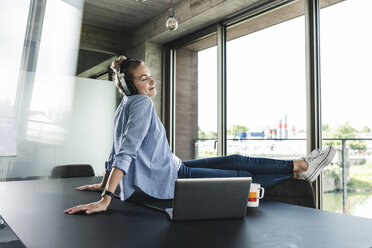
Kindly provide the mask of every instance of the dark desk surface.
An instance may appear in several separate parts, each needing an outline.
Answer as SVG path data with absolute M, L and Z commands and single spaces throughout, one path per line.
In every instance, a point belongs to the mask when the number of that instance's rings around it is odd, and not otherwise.
M 245 219 L 204 221 L 171 222 L 165 214 L 135 205 L 135 204 L 114 199 L 106 212 L 90 215 L 81 214 L 75 215 L 66 215 L 62 211 L 74 205 L 95 201 L 99 199 L 99 192 L 79 192 L 74 188 L 83 184 L 97 182 L 98 178 L 74 178 L 72 179 L 56 179 L 35 181 L 7 182 L 0 183 L 0 213 L 28 248 L 33 248 L 116 247 L 133 247 L 137 248 L 146 247 L 178 247 L 225 247 L 231 248 L 238 247 L 352 247 L 372 247 L 372 220 L 274 202 L 261 202 L 260 208 L 247 210 L 247 215 Z

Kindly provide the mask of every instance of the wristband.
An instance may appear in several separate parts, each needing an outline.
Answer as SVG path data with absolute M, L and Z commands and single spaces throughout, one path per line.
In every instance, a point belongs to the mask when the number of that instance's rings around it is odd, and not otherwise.
M 104 197 L 106 195 L 110 196 L 112 199 L 114 197 L 114 193 L 110 192 L 111 191 L 104 190 L 101 195 L 101 197 Z

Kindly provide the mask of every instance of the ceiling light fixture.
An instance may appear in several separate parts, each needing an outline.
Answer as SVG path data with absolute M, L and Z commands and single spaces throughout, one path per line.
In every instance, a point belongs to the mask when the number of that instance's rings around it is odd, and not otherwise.
M 145 2 L 147 0 L 135 0 L 138 2 Z
M 166 26 L 168 30 L 173 31 L 177 29 L 178 27 L 178 22 L 175 18 L 174 10 L 172 6 L 172 0 L 170 0 L 170 8 L 168 12 L 168 18 L 166 22 Z

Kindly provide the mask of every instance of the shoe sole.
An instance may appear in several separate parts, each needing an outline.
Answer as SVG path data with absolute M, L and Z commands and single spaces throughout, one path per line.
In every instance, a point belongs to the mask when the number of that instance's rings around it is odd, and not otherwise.
M 314 182 L 315 180 L 319 175 L 323 168 L 329 164 L 333 159 L 335 155 L 336 150 L 335 150 L 332 146 L 324 160 L 322 161 L 312 173 L 306 180 L 308 180 L 310 182 Z

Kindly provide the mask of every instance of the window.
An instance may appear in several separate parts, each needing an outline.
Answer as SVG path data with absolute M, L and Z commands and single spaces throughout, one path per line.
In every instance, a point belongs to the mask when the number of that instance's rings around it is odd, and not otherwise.
M 299 10 L 297 16 L 303 11 L 303 3 L 298 2 L 237 24 L 227 29 L 227 122 L 227 154 L 239 154 L 249 156 L 278 158 L 283 159 L 296 159 L 306 154 L 306 106 L 305 45 L 304 16 L 294 17 L 283 10 L 290 8 Z
M 32 1 L 30 8 L 29 1 L 5 1 L 1 1 L 0 6 L 1 16 L 0 31 L 9 35 L 0 37 L 0 50 L 4 55 L 0 59 L 2 65 L 0 69 L 4 79 L 0 85 L 0 126 L 11 122 L 8 117 L 14 112 L 8 108 L 17 105 L 17 142 L 14 147 L 18 156 L 5 159 L 0 157 L 0 181 L 7 180 L 18 180 L 49 177 L 53 167 L 57 165 L 70 164 L 91 164 L 94 168 L 96 176 L 104 173 L 104 163 L 107 159 L 112 147 L 112 123 L 116 105 L 115 84 L 109 81 L 88 79 L 76 77 L 76 73 L 82 13 L 83 1 L 74 1 L 73 6 L 65 1 L 55 0 L 47 1 Z M 18 80 L 18 69 L 23 66 L 20 75 Z M 9 19 L 17 26 L 9 25 Z M 27 60 L 26 66 L 20 63 Z
M 45 12 L 36 71 L 35 78 L 33 85 L 32 99 L 30 107 L 29 120 L 27 124 L 27 139 L 33 141 L 41 142 L 49 144 L 60 144 L 67 136 L 67 131 L 63 124 L 66 120 L 71 111 L 74 90 L 76 63 L 80 33 L 81 17 L 81 11 L 62 1 L 56 0 L 47 2 Z M 30 74 L 29 78 L 33 78 Z
M 18 79 L 18 74 L 20 67 L 24 40 L 27 22 L 28 10 L 30 4 L 30 0 L 16 1 L 3 1 L 0 2 L 0 10 L 2 10 L 0 16 L 0 33 L 2 34 L 0 37 L 0 74 L 2 78 L 0 85 L 0 156 L 12 156 L 16 154 L 16 143 L 15 120 L 14 116 L 15 108 L 15 103 Z M 1 167 L 0 168 L 0 179 L 2 174 Z M 8 24 L 11 19 L 12 25 Z M 17 15 L 17 19 L 13 17 Z
M 328 166 L 323 173 L 323 208 L 327 210 L 372 218 L 372 195 L 371 191 L 372 185 L 372 161 L 371 157 L 372 149 L 372 120 L 369 114 L 372 101 L 370 97 L 372 77 L 370 70 L 372 63 L 372 35 L 370 31 L 372 20 L 369 11 L 372 7 L 372 2 L 368 0 L 349 0 L 321 9 L 321 40 L 322 111 L 323 133 L 323 145 L 334 145 L 337 149 L 337 153 L 333 162 L 333 166 Z

